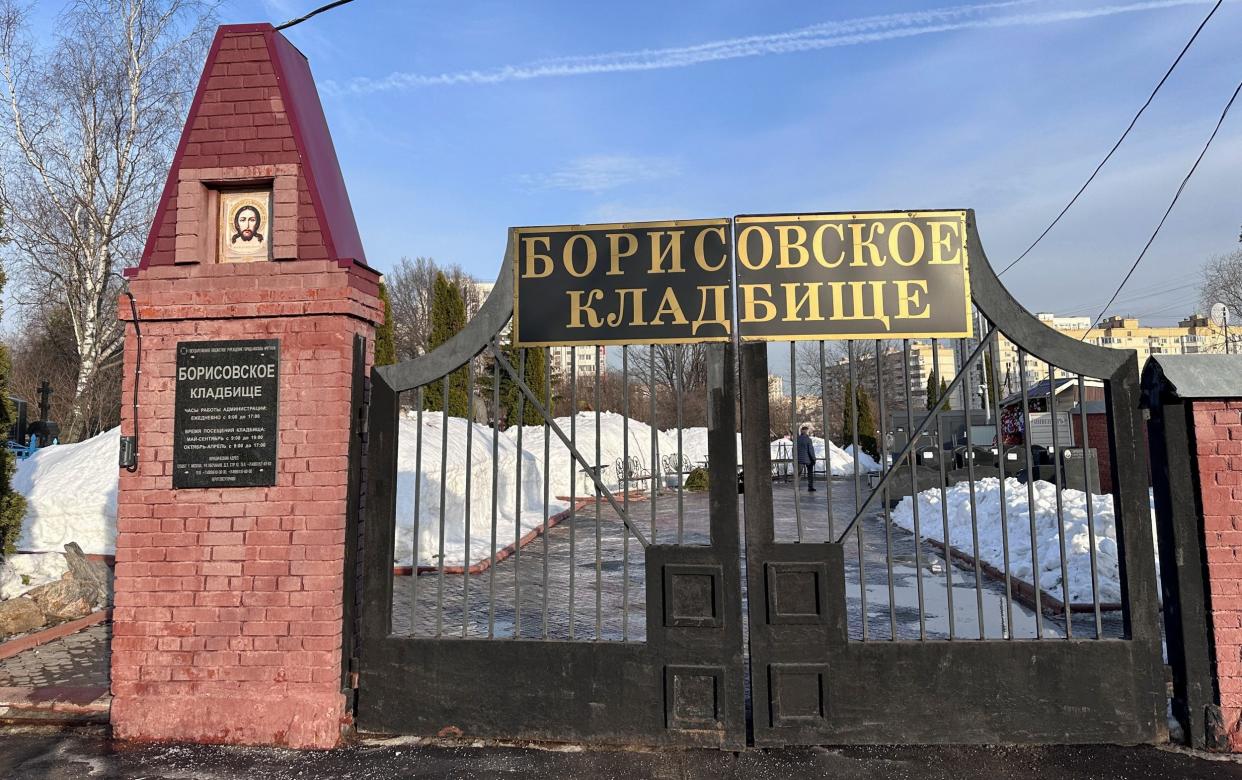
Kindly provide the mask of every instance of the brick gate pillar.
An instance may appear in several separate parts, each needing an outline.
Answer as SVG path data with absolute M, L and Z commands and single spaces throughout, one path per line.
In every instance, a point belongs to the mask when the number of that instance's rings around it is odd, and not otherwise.
M 1144 404 L 1149 410 L 1149 432 L 1168 658 L 1174 680 L 1173 710 L 1193 747 L 1242 752 L 1242 356 L 1185 355 L 1150 357 L 1143 371 Z
M 138 431 L 136 469 L 120 471 L 112 664 L 112 726 L 119 738 L 322 747 L 335 746 L 348 716 L 342 685 L 344 577 L 355 359 L 369 366 L 375 325 L 382 320 L 377 274 L 367 267 L 333 147 L 305 57 L 268 25 L 222 26 L 215 37 L 140 265 L 129 274 L 140 327 L 126 325 L 123 435 Z M 174 487 L 174 471 L 185 473 L 186 449 L 174 450 L 178 359 L 189 341 L 276 340 L 278 363 L 274 466 L 241 488 L 203 471 L 210 486 Z M 120 312 L 131 321 L 129 300 L 121 297 Z M 130 406 L 139 362 L 136 404 Z

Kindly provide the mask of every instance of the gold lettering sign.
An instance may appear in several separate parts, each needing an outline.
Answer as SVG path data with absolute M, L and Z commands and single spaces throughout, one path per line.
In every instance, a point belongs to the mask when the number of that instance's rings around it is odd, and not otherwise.
M 735 217 L 739 335 L 744 340 L 818 340 L 864 338 L 958 338 L 971 336 L 968 252 L 965 211 L 930 211 L 756 216 Z
M 967 211 L 937 211 L 745 216 L 718 220 L 514 228 L 514 340 L 521 346 L 660 343 L 726 341 L 736 332 L 744 340 L 802 340 L 918 338 L 961 338 L 971 336 Z
M 514 342 L 522 346 L 628 344 L 727 341 L 732 334 L 731 256 L 730 223 L 728 219 L 689 221 L 515 228 Z

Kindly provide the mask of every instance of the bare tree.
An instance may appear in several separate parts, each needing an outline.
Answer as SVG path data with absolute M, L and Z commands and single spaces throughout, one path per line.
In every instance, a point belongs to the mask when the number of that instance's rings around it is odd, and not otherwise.
M 430 329 L 429 315 L 432 284 L 437 272 L 442 272 L 450 283 L 457 284 L 463 295 L 468 317 L 472 317 L 483 303 L 483 297 L 476 280 L 456 264 L 441 266 L 432 258 L 418 257 L 413 260 L 403 256 L 397 263 L 392 271 L 385 275 L 393 310 L 394 341 L 398 360 L 406 360 L 427 352 Z
M 1206 312 L 1214 303 L 1221 302 L 1228 306 L 1232 317 L 1242 317 L 1242 250 L 1237 250 L 1231 253 L 1212 257 L 1203 267 L 1200 288 L 1200 302 Z
M 28 25 L 28 10 L 13 0 L 0 0 L 0 127 L 0 206 L 6 215 L 3 253 L 16 273 L 15 301 L 27 307 L 65 306 L 78 355 L 66 434 L 71 441 L 87 433 L 89 412 L 83 406 L 109 353 L 117 349 L 121 331 L 114 312 L 117 269 L 136 263 L 148 231 L 208 39 L 211 10 L 202 0 L 75 0 L 61 13 L 49 45 L 39 47 Z
M 794 342 L 799 422 L 809 422 L 821 431 L 827 430 L 834 441 L 846 438 L 850 433 L 841 430 L 842 414 L 849 395 L 851 353 L 854 381 L 874 399 L 884 398 L 885 425 L 906 423 L 906 374 L 903 370 L 904 354 L 901 340 L 858 339 L 851 341 L 824 341 L 822 365 L 819 341 Z M 775 430 L 789 428 L 789 407 L 787 401 L 783 408 L 782 428 L 773 415 Z M 910 393 L 912 397 L 922 388 L 911 386 Z M 917 385 L 916 378 L 910 373 L 908 381 Z M 828 420 L 823 419 L 826 405 Z M 880 369 L 877 373 L 877 354 Z

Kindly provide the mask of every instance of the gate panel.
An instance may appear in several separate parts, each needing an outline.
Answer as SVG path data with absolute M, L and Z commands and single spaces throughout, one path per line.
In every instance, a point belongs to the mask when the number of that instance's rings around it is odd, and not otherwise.
M 705 510 L 691 511 L 685 492 L 679 429 L 675 468 L 663 469 L 655 445 L 640 476 L 629 461 L 643 442 L 628 431 L 630 353 L 626 352 L 624 450 L 616 466 L 601 456 L 599 360 L 594 381 L 579 399 L 577 365 L 570 366 L 571 407 L 583 400 L 593 409 L 559 425 L 532 389 L 525 362 L 532 351 L 501 348 L 496 341 L 512 310 L 512 258 L 510 252 L 491 297 L 462 333 L 425 357 L 373 372 L 357 719 L 364 730 L 432 736 L 740 748 L 746 743 L 736 459 L 735 373 L 732 345 L 713 345 L 707 353 L 707 465 L 712 477 Z M 502 387 L 519 394 L 518 416 L 534 408 L 542 423 L 505 434 L 481 422 L 445 419 L 436 409 L 463 374 L 467 397 L 491 396 L 489 420 L 499 421 Z M 403 470 L 425 475 L 406 485 L 398 507 L 398 428 L 417 439 L 405 445 Z M 412 552 L 399 551 L 393 537 L 408 519 L 413 504 Z M 564 495 L 549 484 L 552 465 L 569 472 Z M 410 575 L 394 575 L 394 560 L 411 556 Z M 497 516 L 504 522 L 507 504 L 512 527 L 497 539 Z M 424 526 L 428 506 L 440 515 L 438 528 Z M 478 463 L 491 463 L 488 473 L 471 477 Z M 459 562 L 449 557 L 455 543 L 463 550 Z M 528 516 L 542 511 L 532 528 Z
M 796 744 L 1151 742 L 1163 734 L 1165 706 L 1136 360 L 1134 354 L 1081 344 L 1036 321 L 1008 295 L 988 266 L 970 215 L 971 284 L 980 324 L 977 343 L 938 345 L 961 356 L 946 394 L 915 414 L 910 393 L 911 343 L 850 342 L 845 365 L 827 366 L 819 349 L 823 419 L 828 421 L 828 392 L 857 408 L 860 383 L 874 388 L 879 415 L 878 471 L 870 478 L 856 467 L 834 483 L 829 475 L 826 501 L 792 484 L 749 478 L 745 500 L 754 744 L 761 746 Z M 788 429 L 791 446 L 806 411 L 792 404 L 788 420 L 769 414 L 767 343 L 747 343 L 741 349 L 745 474 L 774 474 L 770 439 Z M 1039 387 L 1026 371 L 1035 359 L 1046 371 L 1046 416 L 1052 419 L 1051 466 L 1031 442 L 1032 401 Z M 1001 350 L 1013 357 L 1020 389 L 1005 399 L 998 390 L 974 400 L 974 377 L 998 384 Z M 1100 595 L 1114 540 L 1119 594 L 1113 604 Z M 941 424 L 956 413 L 968 444 L 956 451 L 945 448 L 953 427 Z M 1116 537 L 1093 543 L 1106 508 L 1115 513 Z M 1095 486 L 1086 455 L 1097 450 L 1106 487 Z M 1107 416 L 1107 442 L 1088 421 L 1088 408 Z M 1003 431 L 1002 420 L 1024 420 L 1019 442 Z M 859 450 L 858 414 L 845 436 Z M 798 382 L 797 353 L 791 343 L 790 382 Z M 890 444 L 884 434 L 900 428 L 909 441 Z M 887 373 L 897 374 L 897 392 L 884 389 Z M 895 373 L 884 370 L 886 355 L 900 361 Z M 1045 579 L 1056 584 L 1057 598 L 1040 586 Z M 858 359 L 864 348 L 873 348 L 871 363 Z M 996 440 L 977 441 L 990 428 Z M 1088 383 L 1102 399 L 1090 401 Z

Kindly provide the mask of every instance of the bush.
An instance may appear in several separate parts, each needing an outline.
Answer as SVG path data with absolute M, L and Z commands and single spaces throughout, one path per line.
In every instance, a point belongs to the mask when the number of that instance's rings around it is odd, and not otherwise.
M 15 551 L 16 542 L 19 536 L 25 512 L 25 498 L 11 489 L 10 480 L 15 468 L 16 458 L 7 448 L 0 448 L 0 561 Z M 7 349 L 0 344 L 0 431 L 7 431 L 14 421 L 15 415 L 13 406 L 8 398 L 8 385 L 10 366 Z
M 710 485 L 710 479 L 708 469 L 701 467 L 696 467 L 689 473 L 684 484 L 684 489 L 692 491 L 705 491 L 709 489 Z

